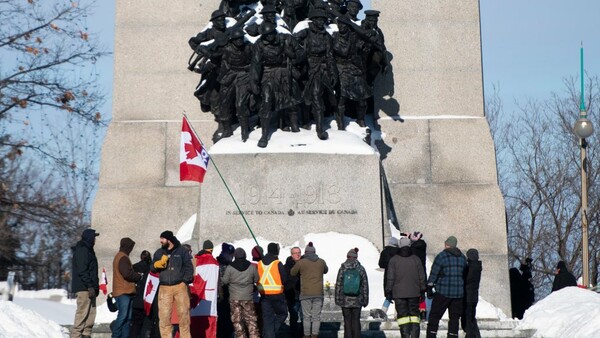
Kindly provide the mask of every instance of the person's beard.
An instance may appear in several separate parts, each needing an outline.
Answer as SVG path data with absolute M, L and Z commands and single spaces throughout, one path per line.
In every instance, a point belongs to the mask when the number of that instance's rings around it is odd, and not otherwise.
M 167 241 L 166 243 L 161 245 L 162 248 L 166 250 L 168 250 L 169 246 L 169 242 Z

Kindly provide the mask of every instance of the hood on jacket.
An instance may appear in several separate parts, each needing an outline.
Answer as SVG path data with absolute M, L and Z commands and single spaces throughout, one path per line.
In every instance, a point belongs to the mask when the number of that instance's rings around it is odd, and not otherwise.
M 405 246 L 403 247 L 402 247 L 398 250 L 397 255 L 399 255 L 402 257 L 408 257 L 412 255 L 412 251 L 410 247 L 409 246 Z
M 360 266 L 360 262 L 356 259 L 347 259 L 346 261 L 342 263 L 342 266 L 345 268 L 350 269 L 355 268 L 359 266 Z
M 85 229 L 82 233 L 81 237 L 84 243 L 88 244 L 88 246 L 93 247 L 95 243 L 95 237 L 99 236 L 99 235 L 95 230 L 90 228 L 91 229 Z
M 479 254 L 477 249 L 471 248 L 466 253 L 467 259 L 471 261 L 478 261 L 479 259 Z
M 449 253 L 454 256 L 458 256 L 457 257 L 462 255 L 462 252 L 456 247 L 450 247 L 443 250 Z
M 319 256 L 315 253 L 304 253 L 306 254 L 302 257 L 309 260 L 315 262 L 319 259 Z
M 131 238 L 127 237 L 120 239 L 120 247 L 119 251 L 123 252 L 127 255 L 129 256 L 135 245 L 135 243 Z
M 272 263 L 273 261 L 278 260 L 278 257 L 274 255 L 271 253 L 267 253 L 263 258 L 262 260 L 263 264 L 268 265 Z
M 246 258 L 236 258 L 233 262 L 228 265 L 241 272 L 247 270 L 251 264 Z

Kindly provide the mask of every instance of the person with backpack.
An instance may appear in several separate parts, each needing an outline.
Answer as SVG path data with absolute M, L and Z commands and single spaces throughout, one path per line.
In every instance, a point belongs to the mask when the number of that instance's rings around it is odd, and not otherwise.
M 357 259 L 358 255 L 358 248 L 353 248 L 347 254 L 347 259 L 339 268 L 336 280 L 335 295 L 335 304 L 341 307 L 344 320 L 344 338 L 361 338 L 361 327 L 360 322 L 361 308 L 367 306 L 369 302 L 369 291 L 368 278 L 364 268 Z
M 393 299 L 395 304 L 397 315 L 397 322 L 399 326 L 402 338 L 418 338 L 420 334 L 420 324 L 419 307 L 420 299 L 426 288 L 426 281 L 424 269 L 419 258 L 413 254 L 410 247 L 411 241 L 408 237 L 401 237 L 399 241 L 399 247 L 398 254 L 389 261 L 385 289 L 385 295 L 387 299 Z

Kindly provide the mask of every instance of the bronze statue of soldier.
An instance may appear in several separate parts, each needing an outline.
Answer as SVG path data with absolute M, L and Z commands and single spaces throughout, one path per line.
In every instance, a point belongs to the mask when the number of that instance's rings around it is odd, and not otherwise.
M 333 53 L 333 43 L 332 38 L 325 29 L 325 23 L 328 18 L 326 11 L 318 9 L 312 9 L 309 15 L 311 20 L 308 28 L 297 33 L 296 36 L 304 48 L 308 61 L 308 76 L 306 81 L 303 95 L 306 106 L 311 108 L 310 109 L 316 124 L 316 132 L 319 139 L 324 140 L 328 139 L 328 134 L 324 129 L 325 99 L 326 95 L 334 96 L 336 86 L 338 79 L 338 74 Z
M 255 43 L 252 60 L 251 77 L 252 86 L 255 86 L 254 92 L 258 91 L 258 84 L 260 84 L 261 102 L 259 108 L 259 114 L 262 134 L 257 146 L 265 148 L 269 139 L 269 127 L 273 116 L 283 115 L 289 124 L 292 132 L 299 132 L 298 119 L 298 107 L 301 101 L 300 88 L 297 79 L 300 75 L 294 65 L 304 61 L 304 52 L 291 35 L 278 33 L 274 24 L 265 21 L 260 27 L 261 38 Z
M 367 33 L 373 42 L 370 46 L 366 44 L 366 77 L 368 85 L 373 88 L 376 77 L 381 73 L 387 73 L 390 65 L 387 56 L 387 50 L 385 46 L 385 39 L 382 31 L 378 26 L 378 19 L 380 12 L 376 10 L 365 10 L 365 19 L 361 21 L 361 26 Z M 373 97 L 368 99 L 368 113 L 370 114 L 374 112 L 374 106 Z
M 345 130 L 344 117 L 349 101 L 354 101 L 356 108 L 356 122 L 361 127 L 365 127 L 365 115 L 367 107 L 366 99 L 373 96 L 372 88 L 367 84 L 366 77 L 366 69 L 364 61 L 364 47 L 366 43 L 359 35 L 352 30 L 352 24 L 347 17 L 342 16 L 337 19 L 339 31 L 333 34 L 333 49 L 339 76 L 340 90 L 336 115 L 336 120 L 339 130 Z
M 221 60 L 220 56 L 215 55 L 214 57 L 204 58 L 199 66 L 191 63 L 190 67 L 202 75 L 194 95 L 200 102 L 202 112 L 212 112 L 215 120 L 219 126 L 213 135 L 214 142 L 223 137 L 227 137 L 233 134 L 230 124 L 227 125 L 228 116 L 223 116 L 221 108 L 221 100 L 219 95 L 220 85 L 217 79 L 220 70 Z M 211 18 L 212 27 L 200 32 L 194 37 L 190 38 L 188 42 L 189 46 L 200 56 L 202 53 L 199 48 L 203 42 L 215 39 L 224 34 L 226 30 L 225 14 L 222 10 L 217 10 L 212 13 Z

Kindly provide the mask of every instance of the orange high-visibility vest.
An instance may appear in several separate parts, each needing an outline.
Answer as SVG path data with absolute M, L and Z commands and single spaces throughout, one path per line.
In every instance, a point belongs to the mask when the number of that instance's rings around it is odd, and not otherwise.
M 263 295 L 275 295 L 283 293 L 283 286 L 281 281 L 281 277 L 278 268 L 279 260 L 276 260 L 266 266 L 261 260 L 258 264 L 259 281 L 257 285 L 258 291 Z

